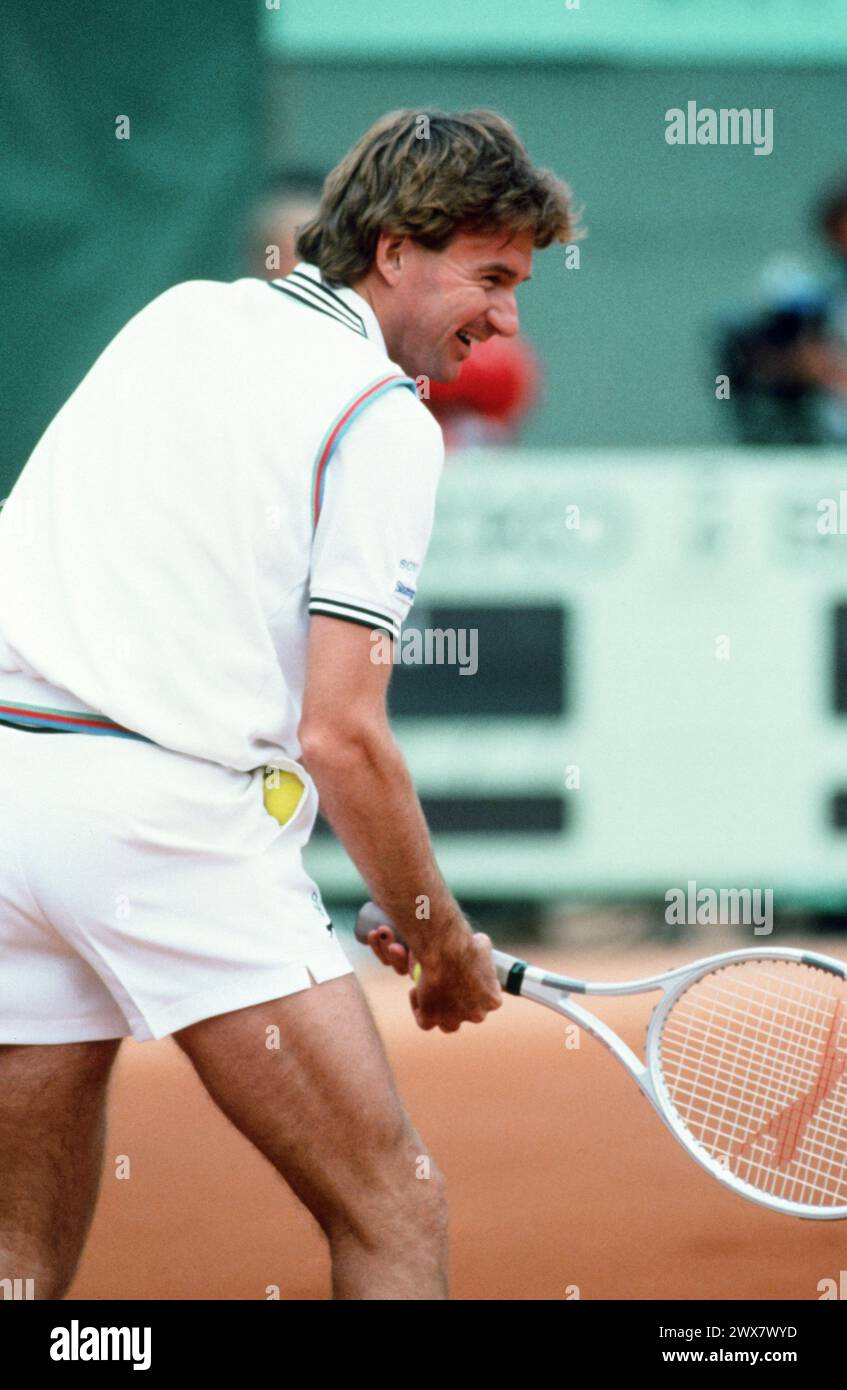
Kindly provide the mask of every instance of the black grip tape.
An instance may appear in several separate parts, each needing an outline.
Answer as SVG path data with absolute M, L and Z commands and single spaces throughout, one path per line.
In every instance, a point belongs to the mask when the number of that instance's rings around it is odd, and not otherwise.
M 521 961 L 515 961 L 510 970 L 504 986 L 506 992 L 515 995 L 520 995 L 522 988 L 523 979 L 525 972 L 528 967 L 527 962 Z

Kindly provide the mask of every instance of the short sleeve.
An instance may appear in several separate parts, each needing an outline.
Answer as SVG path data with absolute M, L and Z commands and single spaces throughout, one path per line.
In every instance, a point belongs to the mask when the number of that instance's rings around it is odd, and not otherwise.
M 348 428 L 327 465 L 321 508 L 313 540 L 308 611 L 387 631 L 396 639 L 414 600 L 433 525 L 437 489 L 445 458 L 441 429 L 424 405 L 408 389 L 397 387 L 374 401 Z

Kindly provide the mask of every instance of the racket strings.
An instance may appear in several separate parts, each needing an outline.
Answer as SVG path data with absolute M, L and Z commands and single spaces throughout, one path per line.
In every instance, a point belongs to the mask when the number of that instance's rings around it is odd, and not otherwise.
M 750 1106 L 750 1119 L 756 1121 L 756 1128 L 751 1138 L 738 1140 L 736 1121 L 730 1152 L 747 1159 L 748 1168 L 755 1168 L 761 1181 L 763 1168 L 767 1174 L 774 1169 L 784 1171 L 792 1158 L 798 1158 L 796 1176 L 802 1170 L 807 1180 L 815 1184 L 815 1175 L 809 1163 L 797 1155 L 804 1125 L 809 1125 L 811 1137 L 819 1147 L 818 1157 L 831 1160 L 837 1152 L 837 1146 L 827 1144 L 816 1116 L 819 1101 L 824 1099 L 829 1090 L 825 1039 L 823 1043 L 823 1056 L 819 1056 L 822 1042 L 813 1025 L 820 1024 L 820 1010 L 809 1009 L 799 1029 L 777 1016 L 778 1032 L 775 1028 L 771 1039 L 774 1067 L 769 1069 L 762 1067 L 763 1103 Z M 756 1155 L 757 1141 L 769 1136 L 774 1140 L 775 1148 L 764 1163 Z M 788 1038 L 795 1050 L 786 1062 L 785 1048 L 777 1044 L 777 1037 Z M 779 1098 L 782 1103 L 774 1106 L 774 1068 L 783 1093 Z M 808 1076 L 809 1047 L 811 1043 L 816 1069 L 812 1077 Z M 770 1113 L 762 1114 L 765 1104 Z M 832 1019 L 827 1016 L 826 1023 L 831 1025 Z M 793 1094 L 796 1099 L 786 1099 Z
M 694 982 L 670 1008 L 659 1042 L 660 1070 L 674 1110 L 696 1142 L 737 1179 L 773 1196 L 814 1206 L 833 1206 L 847 1202 L 847 982 L 810 964 L 788 961 L 748 961 L 718 969 Z
M 798 1081 L 805 1080 L 811 1085 L 817 1074 L 817 1068 L 807 1049 L 804 1054 L 797 1049 L 797 1042 L 807 1044 L 809 1040 L 808 1030 L 802 1032 L 774 1010 L 757 1021 L 750 1020 L 746 1013 L 733 1008 L 734 998 L 725 991 L 715 993 L 723 1016 L 748 1025 L 746 1035 L 737 1039 L 732 1055 L 733 1064 L 746 1055 L 750 1063 L 761 1056 L 761 1047 L 766 1044 L 785 1067 L 796 1069 Z M 716 1074 L 727 1082 L 734 1073 L 736 1067 L 722 1066 L 725 1038 L 719 1044 L 713 1010 L 708 1018 L 704 1018 L 700 1027 L 697 1015 L 687 1017 L 684 1028 L 678 1028 L 679 1021 L 673 1013 L 665 1031 L 664 1047 L 670 1054 L 675 1040 L 679 1042 L 678 1054 L 681 1064 L 685 1064 L 687 1047 L 699 1043 L 699 1051 L 693 1054 L 699 1069 L 707 1057 L 713 1061 Z M 830 1015 L 821 1013 L 822 1026 L 829 1023 Z

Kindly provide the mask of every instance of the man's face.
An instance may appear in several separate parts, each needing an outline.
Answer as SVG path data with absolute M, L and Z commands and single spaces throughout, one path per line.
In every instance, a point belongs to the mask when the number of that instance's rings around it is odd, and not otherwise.
M 463 360 L 473 352 L 473 340 L 482 341 L 498 333 L 509 338 L 518 332 L 518 315 L 514 292 L 518 284 L 531 278 L 533 239 L 531 232 L 510 233 L 501 230 L 493 234 L 457 233 L 443 251 L 433 253 L 407 237 L 398 245 L 399 269 L 381 322 L 389 355 L 410 375 L 447 383 L 456 379 Z

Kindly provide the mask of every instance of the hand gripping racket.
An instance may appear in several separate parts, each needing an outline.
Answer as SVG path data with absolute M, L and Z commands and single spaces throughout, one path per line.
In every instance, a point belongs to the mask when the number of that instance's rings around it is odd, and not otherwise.
M 625 1067 L 676 1139 L 711 1175 L 740 1195 L 777 1211 L 812 1219 L 847 1218 L 847 967 L 831 957 L 794 949 L 751 948 L 712 956 L 648 978 L 624 983 L 588 982 L 555 975 L 495 949 L 493 959 L 502 989 L 551 1009 L 578 1024 L 607 1047 Z M 572 996 L 627 995 L 662 990 L 649 1020 L 643 1062 L 608 1025 Z M 387 916 L 371 902 L 359 912 L 355 935 L 366 942 L 368 932 L 385 923 L 404 944 Z

